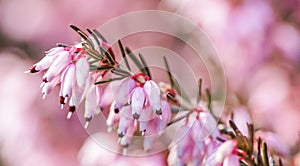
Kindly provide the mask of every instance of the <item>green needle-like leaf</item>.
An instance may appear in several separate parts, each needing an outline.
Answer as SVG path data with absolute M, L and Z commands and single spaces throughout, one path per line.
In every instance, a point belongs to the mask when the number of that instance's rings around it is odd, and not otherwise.
M 129 77 L 131 74 L 130 73 L 119 68 L 115 68 L 111 70 L 112 73 L 123 76 Z
M 101 39 L 105 42 L 107 43 L 107 40 L 103 37 L 105 36 L 101 35 L 101 33 L 95 29 L 92 31 L 96 34 L 94 35 L 98 35 L 96 36 Z
M 144 67 L 144 69 L 143 67 L 145 74 L 146 72 L 150 79 L 152 78 L 150 71 L 146 62 L 142 55 L 139 53 L 139 56 L 140 60 L 142 63 Z
M 141 63 L 137 58 L 127 46 L 125 49 L 125 50 L 128 55 L 137 67 L 143 74 L 147 75 L 148 74 L 144 72 L 146 71 L 141 70 L 143 69 L 143 67 Z
M 212 105 L 211 107 L 212 98 L 211 94 L 208 88 L 206 88 L 206 94 L 208 102 L 207 100 L 207 106 L 210 111 L 211 113 L 212 111 Z
M 103 54 L 101 48 L 100 50 L 101 45 L 99 39 L 95 33 L 89 29 L 87 27 L 87 31 L 91 34 L 89 35 L 92 35 L 96 42 L 98 46 L 99 50 L 98 51 L 102 54 Z
M 200 100 L 201 102 L 202 92 L 202 78 L 200 78 L 198 82 L 198 91 L 197 100 L 197 104 L 199 104 Z
M 109 63 L 109 64 L 114 65 L 115 63 L 113 58 L 108 51 L 109 50 L 107 50 L 102 47 L 100 47 L 102 53 L 103 51 L 105 55 L 106 58 L 107 56 L 107 59 Z
M 171 88 L 174 88 L 174 83 L 170 70 L 168 62 L 165 55 L 164 57 L 163 57 L 163 58 L 166 70 L 167 70 L 167 72 L 170 84 L 171 84 Z
M 95 85 L 100 84 L 106 83 L 118 80 L 121 80 L 125 78 L 126 77 L 119 77 L 115 78 L 112 78 L 105 80 L 100 81 L 95 83 Z
M 125 64 L 128 70 L 131 71 L 131 69 L 127 58 L 126 55 L 124 48 L 122 44 L 121 40 L 118 40 L 118 44 L 123 58 L 125 62 Z
M 103 66 L 99 66 L 101 67 L 95 66 L 91 66 L 90 69 L 92 71 L 99 71 L 108 70 L 113 68 L 113 66 L 105 65 Z
M 82 37 L 89 45 L 91 47 L 94 49 L 93 43 L 92 42 L 88 35 L 84 33 L 81 29 L 76 26 L 71 24 L 70 27 Z
M 164 57 L 163 57 L 163 58 L 166 70 L 167 70 L 167 72 L 170 84 L 171 84 L 171 88 L 173 89 L 174 88 L 179 94 L 183 99 L 189 103 L 191 103 L 189 98 L 188 96 L 183 89 L 184 88 L 181 88 L 179 84 L 173 77 L 171 73 L 170 68 L 168 62 L 165 55 Z
M 269 160 L 267 148 L 267 145 L 264 141 L 262 148 L 262 155 L 264 166 L 269 166 Z

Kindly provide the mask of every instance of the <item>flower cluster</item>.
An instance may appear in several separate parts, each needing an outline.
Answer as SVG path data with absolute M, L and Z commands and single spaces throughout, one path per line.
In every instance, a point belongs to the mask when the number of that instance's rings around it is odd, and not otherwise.
M 139 53 L 139 59 L 134 55 L 129 48 L 124 49 L 120 39 L 118 42 L 119 48 L 125 61 L 126 67 L 119 64 L 111 47 L 98 31 L 86 29 L 91 34 L 88 35 L 78 28 L 72 25 L 71 28 L 77 32 L 83 39 L 79 44 L 69 46 L 65 45 L 60 45 L 47 51 L 45 57 L 29 69 L 26 73 L 35 73 L 40 72 L 44 73 L 41 86 L 44 99 L 52 90 L 55 86 L 60 85 L 59 100 L 62 107 L 68 103 L 69 107 L 68 120 L 82 101 L 85 101 L 85 107 L 84 117 L 86 120 L 85 128 L 87 128 L 92 118 L 103 110 L 108 110 L 108 116 L 106 122 L 109 131 L 115 129 L 119 137 L 118 143 L 123 146 L 125 151 L 131 142 L 134 135 L 142 136 L 144 138 L 143 145 L 145 151 L 149 150 L 154 142 L 164 131 L 166 127 L 175 123 L 184 121 L 184 123 L 177 131 L 174 142 L 175 145 L 171 146 L 169 160 L 169 165 L 202 165 L 217 166 L 221 165 L 228 166 L 240 165 L 241 162 L 245 165 L 268 165 L 268 155 L 266 143 L 262 144 L 262 139 L 258 141 L 257 153 L 253 149 L 254 141 L 253 137 L 254 129 L 252 124 L 247 124 L 248 130 L 248 137 L 243 135 L 233 121 L 230 121 L 231 132 L 227 127 L 220 129 L 218 127 L 221 122 L 217 122 L 216 118 L 212 112 L 211 105 L 211 96 L 209 90 L 207 89 L 206 101 L 201 101 L 201 93 L 202 81 L 200 78 L 199 83 L 197 101 L 197 106 L 193 106 L 189 100 L 183 93 L 178 93 L 182 90 L 172 77 L 168 63 L 164 56 L 165 67 L 171 84 L 165 83 L 158 84 L 151 78 L 151 74 L 143 57 Z M 131 59 L 138 69 L 138 71 L 132 71 L 127 59 L 127 55 Z M 187 112 L 183 117 L 173 118 L 172 112 Z M 107 78 L 108 72 L 116 77 Z M 178 101 L 189 101 L 188 104 Z M 203 102 L 207 102 L 207 106 L 202 105 Z M 104 83 L 109 83 L 106 87 Z
M 177 133 L 174 141 L 174 145 L 171 145 L 171 155 L 169 155 L 169 160 L 171 165 L 186 165 L 190 164 L 195 165 L 209 165 L 218 166 L 216 165 L 232 166 L 239 165 L 239 159 L 236 153 L 238 149 L 235 140 L 231 140 L 229 139 L 225 141 L 224 137 L 216 127 L 217 125 L 216 121 L 209 112 L 202 109 L 203 108 L 198 108 L 195 113 L 189 114 L 189 120 L 177 130 Z

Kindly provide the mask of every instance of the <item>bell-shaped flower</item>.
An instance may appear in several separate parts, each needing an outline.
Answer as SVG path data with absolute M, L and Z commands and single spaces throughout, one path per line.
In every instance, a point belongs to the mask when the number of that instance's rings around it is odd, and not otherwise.
M 149 100 L 150 104 L 157 115 L 161 115 L 162 114 L 161 109 L 161 104 L 160 89 L 156 83 L 152 80 L 147 80 L 149 81 L 146 81 L 143 88 L 147 95 Z
M 80 88 L 84 87 L 88 78 L 90 69 L 90 65 L 86 58 L 83 57 L 79 59 L 76 63 L 76 78 L 78 87 Z
M 115 102 L 116 100 L 116 108 L 121 109 L 122 105 L 123 106 L 129 101 L 130 95 L 132 91 L 136 86 L 136 84 L 134 80 L 130 78 L 126 78 L 121 84 L 116 92 L 114 92 L 114 97 L 113 95 Z
M 34 73 L 42 71 L 48 69 L 53 62 L 59 55 L 59 54 L 63 52 L 68 52 L 63 48 L 65 47 L 55 47 L 53 48 L 48 51 L 46 51 L 46 56 L 39 61 L 39 62 L 35 64 L 27 71 L 24 73 Z
M 97 89 L 101 88 L 100 86 L 92 84 L 87 91 L 86 95 L 85 108 L 84 117 L 86 120 L 85 126 L 83 127 L 87 128 L 89 124 L 89 123 L 94 116 L 95 115 L 99 114 L 101 110 L 100 109 L 97 99 L 97 91 L 100 91 Z
M 75 66 L 76 65 L 72 64 L 68 66 L 64 72 L 61 77 L 61 83 L 60 96 L 64 97 L 62 98 L 67 98 L 72 96 L 72 89 L 74 85 L 76 80 L 75 77 Z
M 62 52 L 53 62 L 50 66 L 46 73 L 44 74 L 43 79 L 44 82 L 49 82 L 51 81 L 62 72 L 63 69 L 70 64 L 71 60 L 71 59 L 68 52 Z
M 129 127 L 132 126 L 133 126 L 133 121 L 131 117 L 131 108 L 128 106 L 124 106 L 121 111 L 120 113 L 120 117 L 118 129 L 118 134 L 119 138 L 121 138 L 126 134 Z
M 120 118 L 120 114 L 118 110 L 116 113 L 115 105 L 115 101 L 111 104 L 108 116 L 106 120 L 106 124 L 108 128 L 107 129 L 108 132 L 111 132 L 114 124 L 118 122 Z
M 146 99 L 146 95 L 143 89 L 144 88 L 139 87 L 135 87 L 137 88 L 133 89 L 131 96 L 131 107 L 132 115 L 135 121 L 135 126 L 136 124 L 136 122 L 139 118 L 141 113 L 144 108 L 144 104 L 147 102 Z

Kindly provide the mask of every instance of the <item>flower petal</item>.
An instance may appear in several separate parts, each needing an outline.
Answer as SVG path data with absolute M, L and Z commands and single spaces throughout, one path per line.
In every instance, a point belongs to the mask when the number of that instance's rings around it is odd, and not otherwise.
M 77 83 L 80 88 L 84 87 L 88 78 L 90 67 L 90 65 L 86 58 L 83 57 L 79 59 L 76 63 L 76 77 Z

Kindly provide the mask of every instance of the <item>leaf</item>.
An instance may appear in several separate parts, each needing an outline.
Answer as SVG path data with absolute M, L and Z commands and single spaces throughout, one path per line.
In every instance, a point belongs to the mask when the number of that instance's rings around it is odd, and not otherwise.
M 115 68 L 110 71 L 113 73 L 121 76 L 125 76 L 128 77 L 132 75 L 130 73 L 119 68 Z
M 210 111 L 211 112 L 212 112 L 212 108 L 211 105 L 212 99 L 211 94 L 208 88 L 206 88 L 206 94 L 208 102 L 207 100 L 207 106 Z
M 105 36 L 101 35 L 101 33 L 95 29 L 93 31 L 97 37 L 101 39 L 105 42 L 107 43 L 107 40 L 103 37 Z
M 124 48 L 121 41 L 119 40 L 118 39 L 118 44 L 123 58 L 125 62 L 125 64 L 128 70 L 131 71 L 130 64 L 129 66 L 128 60 L 126 56 L 126 54 L 124 50 Z
M 152 78 L 150 71 L 146 62 L 142 55 L 139 53 L 139 56 L 140 60 L 142 63 L 144 67 L 145 72 L 146 72 L 150 79 Z
M 236 135 L 236 138 L 238 142 L 236 143 L 238 143 L 238 147 L 244 151 L 248 151 L 248 146 L 249 148 L 248 142 L 245 137 L 244 137 L 240 131 L 237 127 L 235 123 L 231 120 L 229 120 L 229 123 L 232 128 L 234 131 Z
M 183 88 L 181 88 L 178 82 L 173 79 L 174 85 L 175 90 L 176 90 L 183 99 L 189 103 L 191 103 L 190 99 L 189 98 Z
M 102 59 L 100 54 L 94 50 L 92 50 L 88 49 L 87 51 L 86 49 L 87 54 L 91 56 L 93 58 L 97 60 L 101 60 Z
M 113 66 L 105 65 L 99 67 L 97 66 L 91 66 L 90 70 L 93 71 L 97 71 L 108 70 L 113 68 Z
M 142 73 L 146 75 L 147 73 L 146 74 L 144 70 L 144 72 L 142 71 L 143 67 L 141 63 L 132 52 L 127 46 L 126 49 L 125 47 L 126 52 L 129 56 L 136 66 Z
M 197 104 L 199 104 L 200 100 L 201 102 L 202 90 L 202 78 L 200 78 L 198 82 L 198 91 L 197 100 Z
M 170 84 L 171 84 L 171 88 L 176 90 L 183 99 L 189 103 L 191 103 L 189 98 L 185 92 L 183 88 L 181 88 L 179 84 L 173 77 L 170 70 L 168 62 L 165 55 L 164 57 L 163 57 L 163 58 L 166 70 L 167 70 L 167 72 Z
M 63 48 L 68 47 L 68 45 L 63 43 L 57 43 L 56 46 L 59 47 L 65 47 Z
M 118 77 L 116 78 L 112 78 L 105 80 L 104 80 L 97 82 L 94 83 L 95 85 L 100 84 L 106 83 L 118 80 L 121 80 L 125 78 L 126 77 Z
M 279 166 L 283 166 L 283 164 L 281 158 L 279 158 L 279 162 L 278 160 L 279 164 Z
M 253 152 L 254 138 L 254 128 L 253 124 L 248 124 L 247 122 L 248 134 L 248 141 L 249 149 L 248 154 L 249 158 L 251 156 Z
M 186 111 L 190 111 L 185 109 L 179 108 L 175 107 L 177 108 L 171 108 L 171 112 L 173 113 L 177 113 Z
M 88 35 L 85 34 L 81 29 L 76 26 L 71 24 L 70 27 L 82 37 L 89 45 L 91 47 L 94 49 L 93 43 L 92 42 Z
M 96 42 L 98 46 L 99 50 L 97 51 L 101 52 L 101 48 L 100 50 L 101 45 L 99 40 L 97 36 L 94 32 L 87 28 L 87 31 L 92 35 Z
M 100 47 L 101 51 L 104 52 L 105 56 L 106 58 L 107 56 L 107 59 L 109 63 L 109 64 L 114 65 L 115 64 L 114 59 L 110 54 L 107 49 L 106 49 L 102 47 Z
M 167 59 L 166 60 L 166 56 L 163 57 L 163 58 L 166 70 L 167 70 L 167 72 L 170 84 L 171 84 L 171 88 L 173 89 L 174 87 L 174 83 L 170 70 Z
M 262 141 L 260 137 L 258 138 L 257 149 L 258 150 L 257 157 L 257 162 L 259 166 L 262 166 L 263 164 L 261 153 L 261 143 Z
M 262 153 L 263 163 L 265 166 L 269 166 L 269 160 L 267 146 L 266 142 L 264 142 L 262 148 Z

